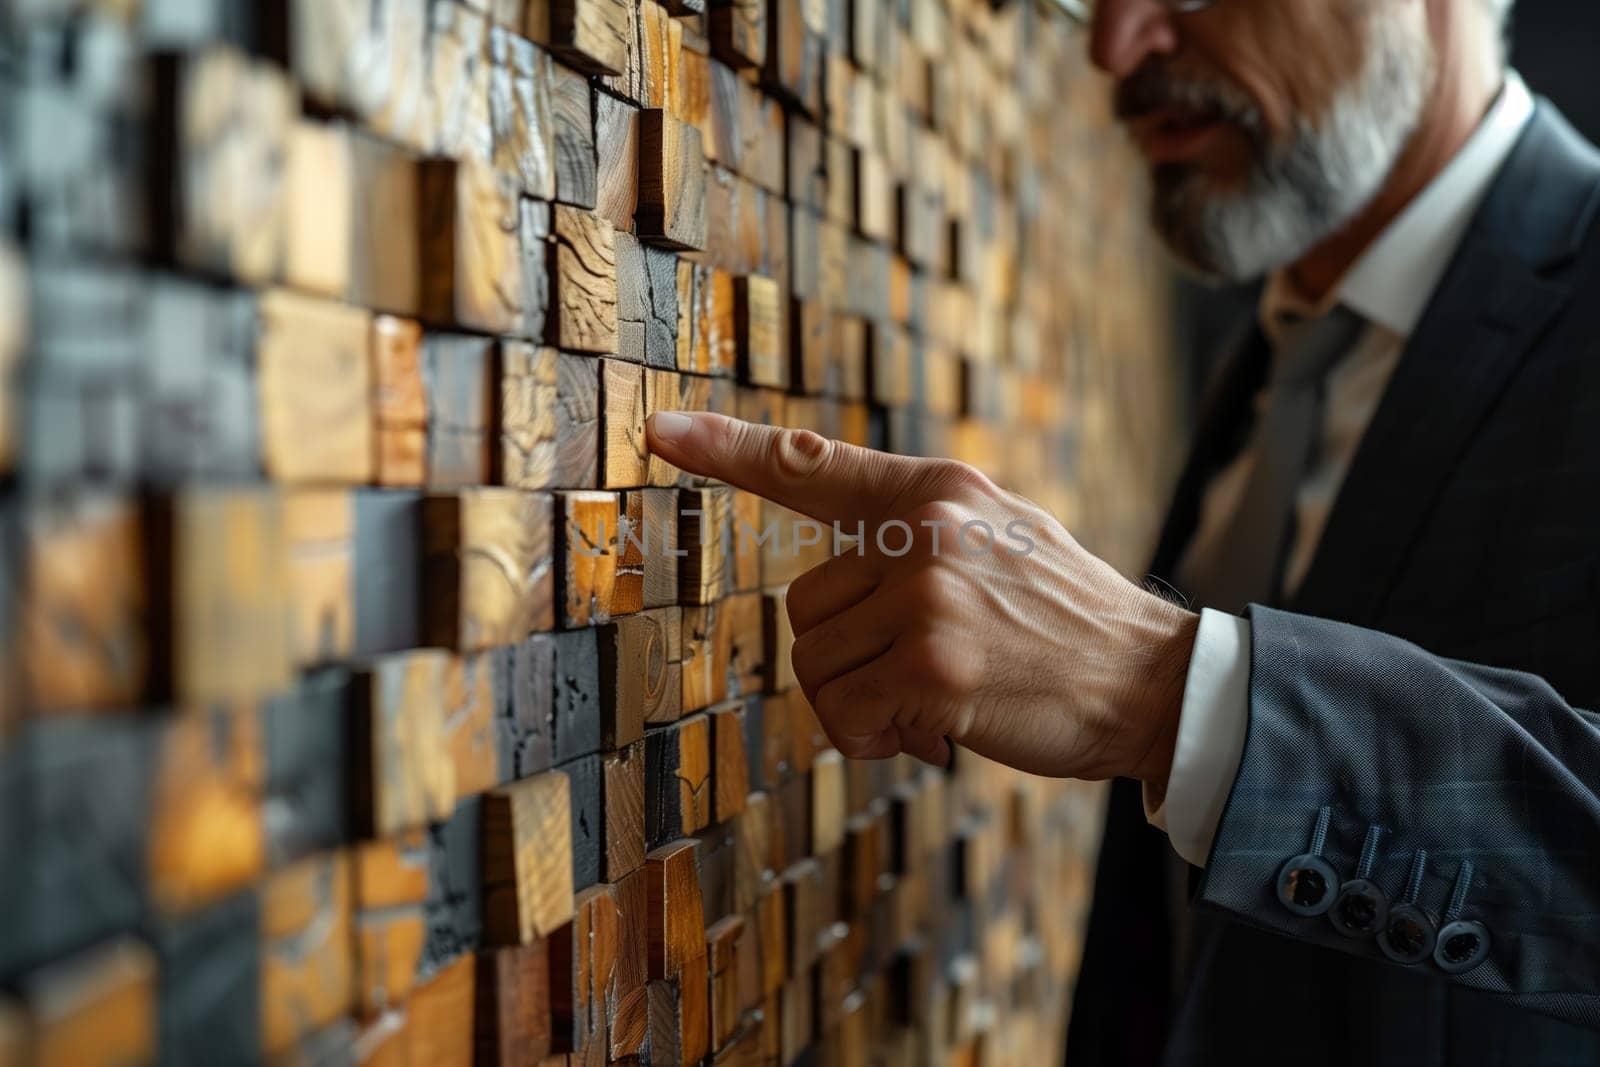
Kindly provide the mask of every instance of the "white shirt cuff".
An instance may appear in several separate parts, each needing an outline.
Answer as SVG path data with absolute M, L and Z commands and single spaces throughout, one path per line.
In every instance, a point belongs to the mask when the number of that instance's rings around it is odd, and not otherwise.
M 1248 721 L 1251 630 L 1247 619 L 1208 609 L 1202 611 L 1186 682 L 1171 772 L 1164 797 L 1154 797 L 1148 786 L 1144 792 L 1147 821 L 1166 831 L 1175 851 L 1190 864 L 1204 867 L 1241 761 Z

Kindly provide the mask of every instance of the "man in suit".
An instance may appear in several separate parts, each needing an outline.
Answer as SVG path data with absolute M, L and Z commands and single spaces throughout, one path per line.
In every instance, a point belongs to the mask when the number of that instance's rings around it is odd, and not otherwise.
M 1268 276 L 1259 313 L 1211 389 L 1152 569 L 1205 609 L 1199 615 L 1123 580 L 1038 509 L 961 464 L 893 457 L 707 415 L 655 416 L 650 445 L 678 466 L 719 477 L 866 537 L 790 587 L 795 670 L 834 744 L 852 758 L 908 752 L 938 764 L 954 743 L 1034 773 L 1121 779 L 1115 786 L 1070 1047 L 1076 1062 L 1598 1063 L 1600 1052 L 1600 715 L 1600 637 L 1600 302 L 1583 296 L 1600 291 L 1600 156 L 1503 67 L 1503 0 L 1103 0 L 1093 14 L 1092 56 L 1117 82 L 1116 107 L 1152 166 L 1154 223 L 1181 259 L 1219 277 Z M 975 531 L 983 551 L 952 550 L 955 531 Z

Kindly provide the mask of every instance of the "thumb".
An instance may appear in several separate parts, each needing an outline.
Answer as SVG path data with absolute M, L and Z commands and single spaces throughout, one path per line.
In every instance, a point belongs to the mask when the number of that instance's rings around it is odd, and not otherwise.
M 871 522 L 889 515 L 931 480 L 941 461 L 893 455 L 832 440 L 807 430 L 776 428 L 704 412 L 665 412 L 651 416 L 646 425 L 649 450 L 685 471 L 726 482 L 825 523 Z

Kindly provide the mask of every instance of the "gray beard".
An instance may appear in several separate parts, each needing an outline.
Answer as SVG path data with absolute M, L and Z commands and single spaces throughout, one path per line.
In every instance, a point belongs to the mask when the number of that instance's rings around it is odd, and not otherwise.
M 1377 195 L 1414 130 L 1434 80 L 1434 58 L 1427 36 L 1405 19 L 1374 13 L 1368 36 L 1373 45 L 1363 70 L 1339 95 L 1319 125 L 1300 124 L 1286 149 L 1271 151 L 1258 124 L 1242 123 L 1258 143 L 1257 163 L 1243 191 L 1222 194 L 1207 188 L 1204 176 L 1186 165 L 1163 166 L 1156 171 L 1153 209 L 1155 226 L 1175 255 L 1201 274 L 1228 281 L 1245 281 L 1295 261 L 1355 217 Z

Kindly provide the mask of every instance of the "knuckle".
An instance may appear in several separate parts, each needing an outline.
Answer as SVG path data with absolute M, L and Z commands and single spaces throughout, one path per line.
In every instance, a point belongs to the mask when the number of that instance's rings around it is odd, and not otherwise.
M 915 613 L 924 617 L 942 614 L 958 600 L 960 593 L 959 582 L 945 567 L 929 566 L 920 572 L 908 587 L 908 607 Z
M 947 528 L 943 531 L 947 534 L 967 520 L 969 511 L 954 500 L 942 498 L 927 503 L 918 508 L 914 514 L 916 523 Z
M 955 494 L 972 493 L 992 493 L 996 491 L 994 484 L 984 473 L 968 463 L 952 460 L 941 460 L 935 469 L 934 476 L 940 484 Z
M 833 443 L 828 439 L 810 430 L 798 429 L 784 429 L 772 435 L 770 445 L 772 466 L 781 475 L 790 479 L 804 479 L 815 475 L 827 465 L 833 452 Z

